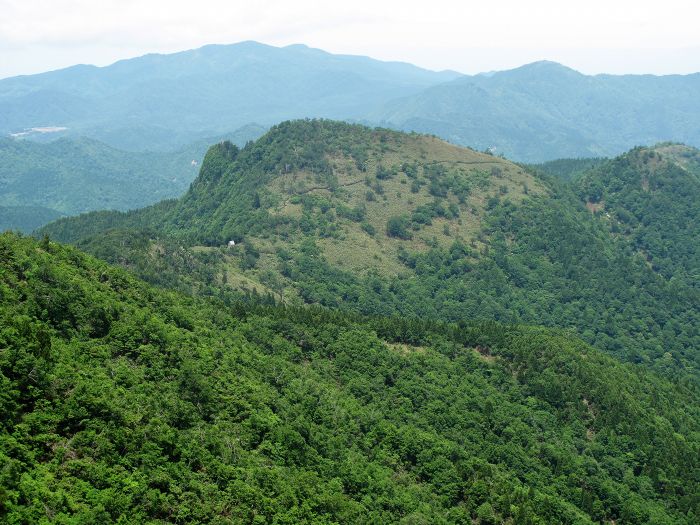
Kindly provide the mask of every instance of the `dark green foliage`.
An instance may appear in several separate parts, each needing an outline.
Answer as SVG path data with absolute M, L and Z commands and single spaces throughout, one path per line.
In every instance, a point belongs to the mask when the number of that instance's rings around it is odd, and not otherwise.
M 6 234 L 0 237 L 0 456 L 0 520 L 12 523 L 60 522 L 371 523 L 592 523 L 604 521 L 657 524 L 697 523 L 700 502 L 700 416 L 698 394 L 646 372 L 621 364 L 564 333 L 490 323 L 454 325 L 418 320 L 360 316 L 322 309 L 216 303 L 151 288 L 122 271 L 55 242 L 39 242 Z
M 381 165 L 380 164 L 377 168 L 376 175 L 377 179 L 382 180 L 390 179 L 395 174 L 392 170 Z
M 604 163 L 608 159 L 598 157 L 592 158 L 557 159 L 538 164 L 529 165 L 529 169 L 534 169 L 563 181 L 571 181 L 575 180 L 586 172 Z
M 242 270 L 251 269 L 255 267 L 260 256 L 259 251 L 255 247 L 252 242 L 248 241 L 249 242 L 245 242 L 243 247 L 244 251 L 243 259 L 241 261 L 241 266 Z
M 358 206 L 350 208 L 341 204 L 335 207 L 336 211 L 339 217 L 345 218 L 351 220 L 355 222 L 361 222 L 365 219 L 366 215 L 366 210 L 363 206 Z
M 691 286 L 697 286 L 700 275 L 700 207 L 697 202 L 700 197 L 700 151 L 679 145 L 668 144 L 652 148 L 637 148 L 626 155 L 610 161 L 582 177 L 577 183 L 579 194 L 584 200 L 603 204 L 600 214 L 610 216 L 615 232 L 628 237 L 634 249 L 644 256 L 653 269 L 669 279 L 680 280 Z
M 220 284 L 217 278 L 217 273 L 223 258 L 219 252 L 200 252 L 194 251 L 169 238 L 151 232 L 139 230 L 107 230 L 106 232 L 88 237 L 80 241 L 77 246 L 83 250 L 87 251 L 103 260 L 126 268 L 143 279 L 153 284 L 190 294 L 211 295 L 217 293 Z
M 376 230 L 373 225 L 367 222 L 363 222 L 362 221 L 361 226 L 364 231 L 371 236 L 373 236 L 376 234 Z
M 438 201 L 431 202 L 432 203 L 418 207 L 411 215 L 411 221 L 415 230 L 421 226 L 431 224 L 433 218 L 444 217 L 455 218 L 459 216 L 459 209 L 455 204 L 450 204 L 449 208 L 446 210 L 442 203 Z
M 578 208 L 573 196 L 566 192 L 558 198 L 535 199 L 522 206 L 496 202 L 486 228 L 492 238 L 487 249 L 476 259 L 472 249 L 457 241 L 449 248 L 436 247 L 427 252 L 402 251 L 401 261 L 417 275 L 386 278 L 375 276 L 363 277 L 333 270 L 316 258 L 312 266 L 303 255 L 291 262 L 293 279 L 310 301 L 337 307 L 353 308 L 366 313 L 389 314 L 398 312 L 403 315 L 447 320 L 474 319 L 496 319 L 506 322 L 522 322 L 575 329 L 588 342 L 622 359 L 650 366 L 670 375 L 682 374 L 697 379 L 700 360 L 694 349 L 700 346 L 700 296 L 697 290 L 677 279 L 669 281 L 656 273 L 622 241 L 611 242 L 606 224 L 590 219 L 590 213 L 582 207 Z M 397 236 L 402 232 L 410 234 L 408 217 L 392 221 L 392 230 Z M 330 272 L 343 275 L 329 280 Z
M 387 221 L 386 232 L 388 236 L 406 240 L 411 239 L 412 236 L 409 230 L 410 222 L 407 216 L 393 216 Z

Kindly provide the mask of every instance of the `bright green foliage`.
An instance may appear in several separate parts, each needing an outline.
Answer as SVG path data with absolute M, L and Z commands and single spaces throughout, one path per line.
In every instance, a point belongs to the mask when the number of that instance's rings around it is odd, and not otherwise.
M 377 317 L 369 318 L 317 308 L 289 308 L 217 303 L 152 288 L 121 270 L 48 240 L 36 241 L 7 234 L 0 236 L 0 507 L 0 520 L 10 523 L 192 523 L 504 523 L 696 523 L 700 512 L 700 405 L 697 393 L 647 372 L 616 362 L 566 333 L 489 323 L 455 325 Z
M 588 173 L 577 182 L 578 191 L 584 200 L 598 205 L 597 213 L 609 217 L 613 231 L 628 237 L 634 249 L 639 251 L 655 270 L 669 279 L 677 279 L 696 286 L 700 275 L 700 207 L 697 202 L 700 195 L 700 151 L 677 144 L 663 144 L 652 148 L 637 148 L 626 155 L 613 160 Z

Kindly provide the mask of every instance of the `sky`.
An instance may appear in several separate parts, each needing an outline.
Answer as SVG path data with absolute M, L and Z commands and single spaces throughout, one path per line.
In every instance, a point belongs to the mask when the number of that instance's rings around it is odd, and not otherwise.
M 511 68 L 538 60 L 553 60 L 588 74 L 605 73 L 687 74 L 700 71 L 700 1 L 666 0 L 662 3 L 645 0 L 460 0 L 400 0 L 302 1 L 280 0 L 201 0 L 184 2 L 179 0 L 0 0 L 0 78 L 57 69 L 80 63 L 107 65 L 117 60 L 154 52 L 167 53 L 194 48 L 213 43 L 223 44 L 251 40 L 278 46 L 300 43 L 335 53 L 367 55 L 377 59 L 406 61 L 433 70 L 450 69 L 469 74 Z

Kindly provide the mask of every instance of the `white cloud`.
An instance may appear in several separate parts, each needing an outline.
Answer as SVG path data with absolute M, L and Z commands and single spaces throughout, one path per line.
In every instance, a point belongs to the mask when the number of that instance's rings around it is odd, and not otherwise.
M 466 72 L 507 68 L 542 58 L 560 61 L 587 72 L 688 72 L 700 70 L 700 32 L 695 28 L 700 9 L 690 0 L 668 0 L 661 6 L 655 2 L 620 0 L 557 1 L 553 0 L 411 1 L 404 0 L 302 1 L 263 0 L 249 1 L 199 0 L 195 2 L 159 0 L 0 0 L 0 76 L 34 72 L 80 63 L 104 65 L 118 59 L 153 52 L 171 52 L 213 43 L 228 43 L 251 39 L 277 45 L 304 43 L 333 52 L 363 54 L 385 59 L 404 60 L 435 69 L 451 68 Z

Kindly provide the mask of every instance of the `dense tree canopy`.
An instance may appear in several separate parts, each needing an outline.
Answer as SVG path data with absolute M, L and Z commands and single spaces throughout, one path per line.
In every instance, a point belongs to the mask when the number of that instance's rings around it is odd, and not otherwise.
M 0 369 L 2 426 L 0 436 L 0 516 L 8 523 L 63 522 L 400 523 L 588 523 L 613 520 L 626 523 L 696 523 L 699 511 L 700 456 L 698 394 L 653 374 L 616 362 L 564 332 L 489 323 L 457 325 L 383 317 L 363 317 L 331 310 L 213 302 L 151 287 L 116 268 L 46 239 L 37 241 L 6 234 L 0 237 Z

